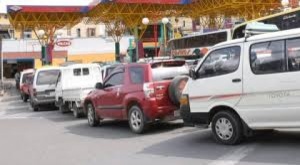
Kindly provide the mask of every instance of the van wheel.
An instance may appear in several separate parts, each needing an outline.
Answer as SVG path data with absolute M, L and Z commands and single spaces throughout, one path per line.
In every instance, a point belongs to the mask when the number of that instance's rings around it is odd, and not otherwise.
M 100 123 L 100 121 L 96 114 L 95 110 L 92 104 L 90 102 L 87 106 L 87 113 L 88 123 L 91 127 L 95 127 L 99 125 Z
M 39 111 L 39 107 L 36 105 L 35 104 L 32 98 L 30 96 L 30 104 L 34 112 L 35 110 L 35 112 L 38 111 Z
M 212 129 L 213 135 L 216 141 L 220 143 L 228 145 L 232 145 L 240 143 L 240 142 L 242 138 L 242 124 L 240 119 L 239 116 L 231 112 L 223 111 L 221 111 L 214 115 L 212 121 Z
M 145 117 L 141 109 L 137 106 L 132 106 L 129 111 L 129 115 L 128 117 L 129 121 L 129 125 L 131 129 L 134 133 L 140 134 L 144 132 L 147 128 L 147 125 L 145 121 Z
M 28 98 L 28 95 L 24 94 L 22 94 L 22 98 L 23 102 L 27 102 Z

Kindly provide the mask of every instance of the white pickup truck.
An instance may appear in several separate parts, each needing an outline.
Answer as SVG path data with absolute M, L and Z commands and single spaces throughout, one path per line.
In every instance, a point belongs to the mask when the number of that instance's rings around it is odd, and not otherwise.
M 100 66 L 96 64 L 75 64 L 66 67 L 62 67 L 61 72 L 57 81 L 55 93 L 56 93 L 56 98 L 55 96 L 56 104 L 62 113 L 69 112 L 67 111 L 72 111 L 75 117 L 78 118 L 84 115 L 82 108 L 82 103 L 83 101 L 90 91 L 94 90 L 96 83 L 101 82 L 102 84 L 102 75 Z

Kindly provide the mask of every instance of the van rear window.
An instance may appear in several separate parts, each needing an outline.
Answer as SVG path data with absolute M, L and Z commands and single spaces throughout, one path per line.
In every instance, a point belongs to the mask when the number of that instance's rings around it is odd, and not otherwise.
M 31 75 L 33 74 L 31 73 L 27 73 L 23 75 L 22 79 L 22 83 L 25 83 L 27 78 Z
M 39 72 L 38 76 L 37 77 L 37 85 L 41 85 L 54 84 L 56 83 L 60 72 L 59 70 L 46 70 L 48 71 L 43 71 Z

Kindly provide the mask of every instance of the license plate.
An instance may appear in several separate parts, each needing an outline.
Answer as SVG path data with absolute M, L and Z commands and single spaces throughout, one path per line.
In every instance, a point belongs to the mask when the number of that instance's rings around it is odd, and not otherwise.
M 180 110 L 176 110 L 175 112 L 174 110 L 174 117 L 180 117 Z

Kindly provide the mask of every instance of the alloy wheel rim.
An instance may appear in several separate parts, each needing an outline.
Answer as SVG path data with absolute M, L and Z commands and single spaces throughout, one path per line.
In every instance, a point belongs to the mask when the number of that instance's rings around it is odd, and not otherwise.
M 228 140 L 232 137 L 233 133 L 233 127 L 230 121 L 226 118 L 221 118 L 217 120 L 215 127 L 216 133 L 220 139 L 221 138 L 223 140 Z
M 134 130 L 136 130 L 140 129 L 140 128 L 142 124 L 141 114 L 136 110 L 134 110 L 131 115 L 130 121 L 131 119 L 131 124 Z

